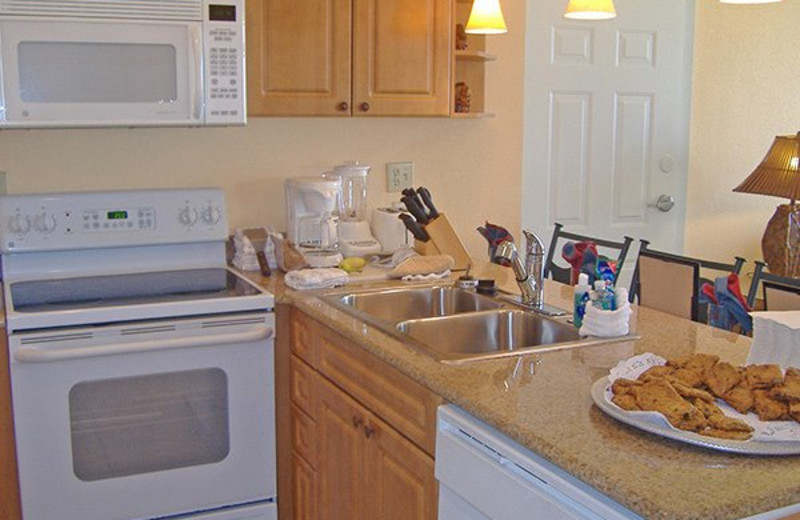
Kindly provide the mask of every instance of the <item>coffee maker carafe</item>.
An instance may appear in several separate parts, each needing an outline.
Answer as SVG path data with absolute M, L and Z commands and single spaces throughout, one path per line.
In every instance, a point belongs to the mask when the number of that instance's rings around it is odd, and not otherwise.
M 371 167 L 351 161 L 335 167 L 332 172 L 326 172 L 322 177 L 339 181 L 341 186 L 340 195 L 338 200 L 339 232 L 339 247 L 344 256 L 364 256 L 381 252 L 382 248 L 379 242 L 372 236 L 367 216 L 367 177 Z
M 320 177 L 288 178 L 285 183 L 287 212 L 288 239 L 295 244 L 309 265 L 313 267 L 330 267 L 338 265 L 342 258 L 338 245 L 338 204 L 341 182 L 337 179 L 327 179 Z

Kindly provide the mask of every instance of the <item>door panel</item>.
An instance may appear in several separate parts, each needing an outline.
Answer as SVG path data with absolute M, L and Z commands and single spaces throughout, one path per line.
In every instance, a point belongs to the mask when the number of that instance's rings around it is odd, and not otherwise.
M 361 472 L 362 427 L 366 420 L 364 412 L 359 405 L 329 383 L 319 377 L 315 379 L 319 397 L 319 414 L 317 418 L 320 443 L 319 448 L 319 500 L 322 518 L 333 520 L 359 520 L 363 518 L 360 513 L 362 509 L 363 491 L 358 484 L 362 481 Z
M 524 134 L 523 225 L 549 237 L 554 221 L 562 222 L 569 230 L 607 238 L 620 238 L 624 235 L 646 238 L 663 249 L 682 251 L 688 148 L 691 59 L 694 0 L 617 0 L 617 19 L 605 22 L 570 21 L 563 18 L 563 4 L 555 2 L 528 2 L 525 130 Z M 661 193 L 673 195 L 677 205 L 667 214 L 651 206 Z
M 449 0 L 354 0 L 355 6 L 353 100 L 353 114 L 361 116 L 378 115 L 449 115 L 449 89 L 451 73 L 450 55 L 452 8 Z
M 247 0 L 248 115 L 334 115 L 349 116 L 351 63 L 351 0 Z M 348 107 L 342 110 L 341 103 L 347 103 Z
M 366 491 L 367 504 L 366 518 L 386 520 L 435 520 L 437 515 L 437 483 L 435 479 L 433 459 L 394 431 L 390 426 L 375 418 L 371 418 L 368 427 L 371 433 L 367 440 L 367 460 L 373 462 L 366 467 L 365 476 L 369 487 Z

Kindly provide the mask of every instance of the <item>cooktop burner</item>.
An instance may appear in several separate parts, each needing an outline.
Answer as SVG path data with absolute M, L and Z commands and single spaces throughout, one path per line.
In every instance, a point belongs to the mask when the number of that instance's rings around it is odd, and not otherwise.
M 15 312 L 26 313 L 71 310 L 159 303 L 223 299 L 259 295 L 258 289 L 224 267 L 195 269 L 81 277 L 18 282 L 12 283 L 10 287 L 12 304 Z

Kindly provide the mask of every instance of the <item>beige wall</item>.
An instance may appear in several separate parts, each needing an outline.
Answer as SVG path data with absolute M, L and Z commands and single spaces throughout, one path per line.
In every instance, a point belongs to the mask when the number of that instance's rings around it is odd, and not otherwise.
M 524 2 L 505 2 L 510 34 L 494 37 L 489 48 L 501 58 L 488 66 L 492 78 L 489 84 L 490 110 L 497 114 L 493 119 L 457 120 L 434 118 L 333 119 L 329 118 L 251 118 L 245 128 L 150 129 L 0 130 L 0 171 L 7 172 L 8 193 L 48 191 L 217 185 L 224 188 L 228 200 L 230 225 L 239 227 L 269 224 L 283 230 L 285 224 L 284 179 L 292 176 L 316 175 L 346 160 L 358 160 L 373 167 L 370 179 L 371 206 L 384 205 L 394 199 L 385 192 L 385 162 L 413 160 L 415 167 L 415 185 L 426 185 L 432 192 L 441 211 L 445 212 L 474 256 L 485 254 L 485 241 L 474 229 L 488 219 L 511 226 L 520 225 L 519 190 L 521 166 L 523 37 Z
M 800 63 L 797 25 L 800 20 L 800 0 L 786 0 L 778 4 L 756 5 L 723 5 L 714 0 L 697 0 L 693 97 L 687 221 L 685 246 L 687 254 L 727 260 L 738 254 L 750 260 L 761 259 L 760 242 L 763 231 L 777 204 L 789 202 L 785 199 L 758 195 L 731 192 L 754 168 L 766 153 L 775 135 L 793 134 L 800 130 Z M 744 272 L 753 270 L 751 264 Z
M 475 230 L 486 219 L 507 226 L 517 235 L 520 224 L 520 203 L 525 1 L 505 0 L 503 4 L 510 33 L 490 38 L 490 50 L 500 58 L 489 66 L 489 106 L 497 117 L 483 120 L 401 119 L 252 118 L 246 128 L 206 129 L 140 129 L 0 131 L 0 169 L 8 174 L 9 193 L 63 190 L 218 185 L 226 189 L 231 226 L 271 225 L 284 228 L 283 179 L 293 176 L 314 175 L 346 160 L 359 160 L 374 167 L 370 180 L 371 205 L 383 205 L 393 199 L 385 191 L 385 162 L 407 160 L 415 161 L 415 185 L 428 185 L 474 256 L 485 254 L 485 243 Z M 735 194 L 730 191 L 759 162 L 775 134 L 793 133 L 800 128 L 800 98 L 797 94 L 800 78 L 794 34 L 800 15 L 800 0 L 762 6 L 722 6 L 714 0 L 697 0 L 697 20 L 686 253 L 724 259 L 740 253 L 750 259 L 760 257 L 759 241 L 765 225 L 779 199 L 764 196 Z

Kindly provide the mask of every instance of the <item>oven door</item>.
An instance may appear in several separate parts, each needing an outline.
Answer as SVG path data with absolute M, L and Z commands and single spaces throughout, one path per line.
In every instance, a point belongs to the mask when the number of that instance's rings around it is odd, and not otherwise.
M 0 49 L 2 53 L 2 88 L 5 102 L 0 116 L 0 127 L 155 125 L 200 124 L 203 115 L 202 46 L 202 24 L 198 22 L 165 22 L 89 20 L 41 20 L 6 17 L 0 21 Z
M 274 313 L 254 312 L 114 325 L 16 333 L 10 336 L 11 377 L 22 503 L 24 518 L 35 520 L 125 520 L 158 517 L 242 505 L 249 510 L 253 503 L 263 502 L 271 513 L 240 518 L 274 518 L 275 480 L 273 347 Z M 199 518 L 217 518 L 218 513 L 209 512 Z

